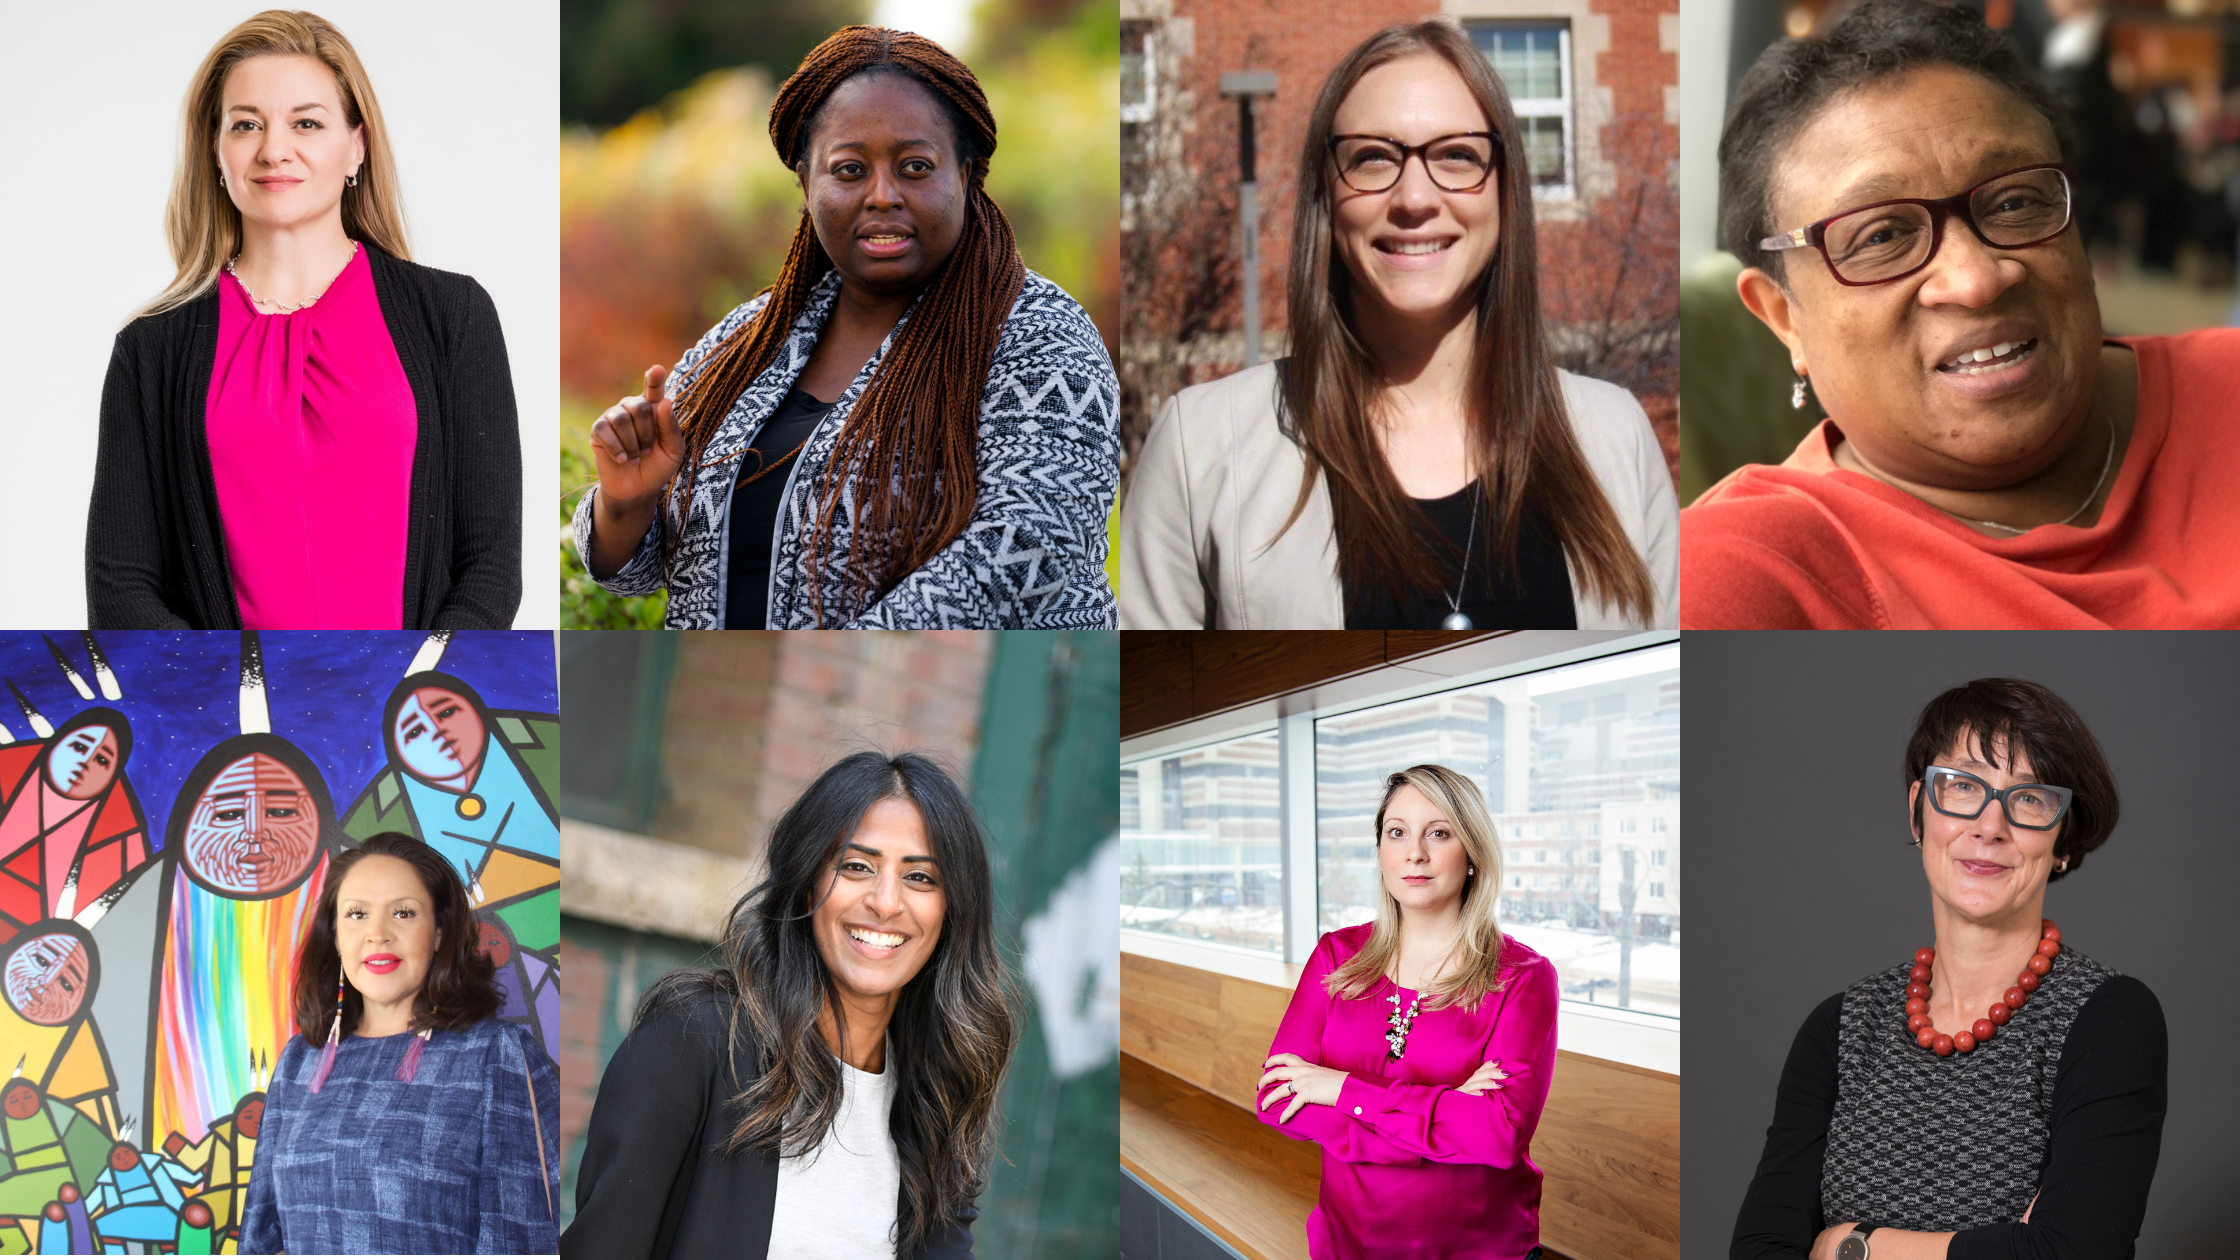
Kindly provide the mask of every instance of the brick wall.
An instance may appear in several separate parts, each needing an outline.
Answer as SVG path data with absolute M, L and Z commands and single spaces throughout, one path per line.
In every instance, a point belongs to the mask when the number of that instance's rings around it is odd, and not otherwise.
M 772 634 L 688 633 L 681 636 L 662 749 L 669 796 L 649 830 L 662 839 L 745 858 L 755 857 L 771 823 L 812 779 L 836 758 L 866 746 L 889 752 L 916 750 L 934 753 L 962 775 L 978 743 L 981 691 L 992 643 L 987 633 L 970 631 L 901 634 L 836 631 Z

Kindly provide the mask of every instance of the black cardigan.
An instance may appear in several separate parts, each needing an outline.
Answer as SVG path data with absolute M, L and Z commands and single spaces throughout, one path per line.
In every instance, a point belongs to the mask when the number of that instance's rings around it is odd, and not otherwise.
M 2063 1043 L 2053 1091 L 2050 1147 L 2031 1221 L 1958 1230 L 1947 1248 L 1948 1260 L 2018 1260 L 2023 1257 L 2119 1257 L 2132 1254 L 2155 1169 L 2167 1099 L 2167 1030 L 2159 1003 L 2144 983 L 2120 974 L 2105 980 L 2082 1005 Z M 1783 1071 L 1762 1158 L 1738 1216 L 1730 1252 L 1732 1260 L 1803 1260 L 1819 1232 L 1832 1224 L 1820 1209 L 1822 1166 L 1837 1095 L 1838 1036 L 1843 994 L 1822 1002 L 1799 1031 Z
M 577 1170 L 575 1217 L 560 1239 L 561 1260 L 734 1260 L 767 1256 L 779 1169 L 769 1152 L 756 1150 L 729 1157 L 723 1152 L 737 1119 L 730 1102 L 756 1074 L 758 1056 L 742 1025 L 740 1041 L 730 1044 L 731 997 L 711 989 L 657 1007 L 629 1034 L 605 1068 Z M 966 1223 L 906 1260 L 969 1260 L 973 1250 L 968 1225 L 978 1212 L 965 1208 Z
M 382 313 L 415 400 L 419 426 L 413 462 L 401 622 L 408 629 L 509 628 L 521 600 L 521 464 L 516 412 L 502 330 L 492 299 L 472 278 L 401 261 L 369 246 L 366 250 Z M 239 629 L 239 612 L 227 561 L 204 420 L 219 331 L 216 286 L 182 306 L 134 321 L 118 333 L 102 396 L 98 456 L 86 538 L 87 603 L 90 628 Z

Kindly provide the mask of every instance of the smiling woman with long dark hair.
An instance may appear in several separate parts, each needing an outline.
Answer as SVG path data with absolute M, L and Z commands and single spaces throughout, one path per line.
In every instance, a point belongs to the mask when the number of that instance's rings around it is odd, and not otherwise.
M 942 1260 L 971 1255 L 970 1227 L 996 1141 L 998 1091 L 1016 1031 L 1010 982 L 994 941 L 992 880 L 980 824 L 956 783 L 925 757 L 859 752 L 826 769 L 778 819 L 769 841 L 767 878 L 736 905 L 724 930 L 724 968 L 673 971 L 650 989 L 602 1078 L 578 1172 L 576 1217 L 560 1242 L 563 1256 L 593 1260 L 759 1257 Z
M 241 1254 L 543 1254 L 554 1247 L 559 1176 L 557 1070 L 527 1028 L 495 1018 L 503 1000 L 461 879 L 451 862 L 415 836 L 382 832 L 337 855 L 296 960 L 291 1000 L 298 1033 L 282 1051 L 266 1097 L 240 1233 Z
M 1311 113 L 1301 154 L 1289 273 L 1289 357 L 1182 391 L 1159 414 L 1132 477 L 1122 518 L 1123 628 L 1612 628 L 1673 625 L 1676 618 L 1677 505 L 1663 456 L 1640 405 L 1623 388 L 1557 370 L 1539 307 L 1532 177 L 1509 96 L 1483 56 L 1452 22 L 1436 20 L 1381 30 L 1333 68 Z
M 660 365 L 592 427 L 598 487 L 580 501 L 573 528 L 588 571 L 609 591 L 632 596 L 667 588 L 670 628 L 1103 628 L 1114 624 L 1113 596 L 1103 574 L 1106 520 L 1117 478 L 1117 381 L 1096 327 L 1068 294 L 1024 267 L 1008 223 L 985 188 L 997 123 L 971 70 L 931 41 L 906 32 L 854 25 L 820 43 L 779 90 L 768 114 L 771 142 L 801 184 L 805 205 L 776 283 L 726 317 L 669 373 Z

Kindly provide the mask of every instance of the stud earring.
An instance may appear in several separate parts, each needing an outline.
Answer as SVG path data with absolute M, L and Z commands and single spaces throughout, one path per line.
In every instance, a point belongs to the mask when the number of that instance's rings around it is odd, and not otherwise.
M 217 180 L 218 186 L 222 189 L 226 187 L 226 180 L 221 170 Z
M 1801 410 L 1806 406 L 1808 394 L 1807 378 L 1800 372 L 1793 384 L 1790 400 L 1793 409 Z
M 2068 859 L 2064 856 L 2058 860 L 2056 868 L 2057 872 L 2065 873 L 2068 867 Z
M 346 179 L 346 186 L 353 187 L 357 186 L 358 180 L 356 174 L 351 174 Z
M 1475 876 L 1476 872 L 1474 866 L 1469 868 L 1468 875 Z

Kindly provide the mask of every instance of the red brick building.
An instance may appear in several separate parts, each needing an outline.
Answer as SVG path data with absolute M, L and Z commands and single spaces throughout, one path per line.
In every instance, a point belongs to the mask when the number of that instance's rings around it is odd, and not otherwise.
M 1259 279 L 1264 358 L 1283 354 L 1291 210 L 1308 113 L 1324 79 L 1346 52 L 1385 25 L 1437 17 L 1459 22 L 1502 75 L 1514 102 L 1534 173 L 1543 301 L 1560 362 L 1574 370 L 1618 381 L 1641 395 L 1671 455 L 1677 446 L 1677 0 L 1123 0 L 1123 240 L 1128 306 L 1119 363 L 1131 456 L 1155 408 L 1176 390 L 1241 368 L 1243 349 L 1238 217 L 1239 105 L 1219 92 L 1224 72 L 1273 71 L 1278 87 L 1254 104 L 1261 225 Z

